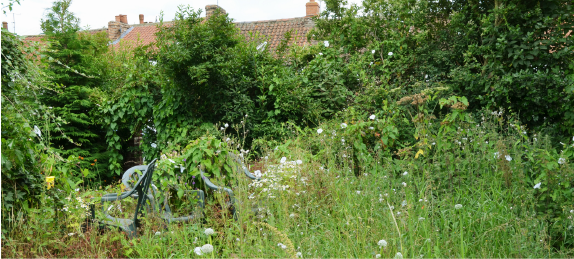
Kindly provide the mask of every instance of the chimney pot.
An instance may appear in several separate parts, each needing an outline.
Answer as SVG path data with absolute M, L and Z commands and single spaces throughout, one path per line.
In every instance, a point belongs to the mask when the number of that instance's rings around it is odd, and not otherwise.
M 127 15 L 123 15 L 122 14 L 118 15 L 120 16 L 120 22 L 127 24 L 128 23 L 127 19 Z
M 8 23 L 5 21 L 3 21 L 2 24 L 2 28 L 8 30 Z
M 115 15 L 115 20 L 116 22 L 120 22 L 120 15 L 116 16 Z
M 217 5 L 206 5 L 205 9 L 206 11 L 206 19 L 209 19 L 214 13 L 218 8 L 221 14 L 226 14 L 226 11 L 222 8 Z
M 144 15 L 143 14 L 139 14 L 139 22 L 140 24 L 144 24 Z
M 319 15 L 320 11 L 320 8 L 318 3 L 314 0 L 310 0 L 310 2 L 306 3 L 306 17 L 310 17 L 314 16 Z

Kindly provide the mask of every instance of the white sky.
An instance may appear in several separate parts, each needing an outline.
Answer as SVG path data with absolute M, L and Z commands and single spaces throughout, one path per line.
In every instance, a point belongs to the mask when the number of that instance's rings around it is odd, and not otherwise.
M 126 14 L 129 24 L 139 23 L 139 14 L 144 14 L 144 22 L 155 22 L 156 16 L 160 16 L 160 11 L 164 11 L 164 21 L 172 21 L 180 5 L 189 5 L 195 9 L 202 8 L 202 15 L 205 16 L 205 6 L 218 3 L 236 21 L 248 21 L 269 20 L 286 18 L 301 17 L 306 15 L 305 4 L 310 0 L 193 0 L 187 1 L 165 0 L 74 0 L 70 10 L 79 18 L 82 28 L 96 29 L 106 27 L 109 21 L 114 21 L 116 15 Z M 2 14 L 2 21 L 8 21 L 9 32 L 15 32 L 20 35 L 33 35 L 42 33 L 40 26 L 40 21 L 46 9 L 52 6 L 52 0 L 21 0 L 21 5 L 15 5 L 12 12 L 8 12 L 8 8 L 2 9 L 7 11 L 6 15 Z M 348 0 L 347 2 L 360 4 L 361 0 Z M 317 0 L 323 10 L 323 1 Z

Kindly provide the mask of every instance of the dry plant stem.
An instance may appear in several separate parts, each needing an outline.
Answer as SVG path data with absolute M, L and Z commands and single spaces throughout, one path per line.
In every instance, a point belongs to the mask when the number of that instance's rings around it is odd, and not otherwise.
M 400 231 L 398 225 L 394 216 L 393 210 L 392 209 L 390 205 L 387 200 L 387 204 L 390 210 L 391 214 L 392 217 L 395 224 L 395 226 L 399 235 L 400 248 L 401 252 L 403 252 L 402 239 Z
M 257 222 L 254 224 L 258 225 L 263 226 L 270 230 L 272 232 L 279 237 L 279 238 L 287 247 L 286 251 L 287 251 L 291 258 L 297 258 L 296 255 L 294 246 L 292 242 L 288 237 L 288 236 L 280 231 L 276 228 L 266 223 L 262 222 Z

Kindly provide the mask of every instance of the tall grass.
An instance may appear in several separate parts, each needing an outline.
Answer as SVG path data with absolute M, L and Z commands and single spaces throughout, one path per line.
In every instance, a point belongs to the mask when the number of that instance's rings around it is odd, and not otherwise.
M 447 135 L 430 134 L 429 141 L 432 148 L 415 158 L 414 154 L 388 156 L 381 150 L 371 150 L 375 163 L 355 177 L 353 154 L 340 139 L 342 129 L 336 121 L 321 125 L 322 135 L 314 129 L 299 133 L 283 150 L 271 148 L 254 165 L 267 180 L 258 185 L 238 173 L 238 182 L 233 186 L 238 214 L 234 220 L 227 207 L 227 197 L 222 193 L 212 193 L 207 205 L 204 218 L 191 223 L 164 225 L 152 217 L 147 217 L 138 239 L 128 240 L 119 232 L 109 231 L 102 234 L 96 231 L 70 236 L 51 228 L 49 236 L 37 235 L 43 230 L 31 228 L 32 222 L 23 222 L 19 230 L 4 238 L 2 256 L 81 257 L 89 256 L 170 257 L 375 257 L 569 257 L 574 256 L 574 248 L 563 241 L 572 238 L 572 203 L 562 203 L 564 233 L 560 236 L 552 235 L 552 218 L 540 211 L 540 190 L 533 187 L 539 173 L 529 157 L 536 157 L 537 152 L 549 152 L 553 149 L 545 137 L 525 135 L 521 128 L 506 122 L 498 115 L 487 115 L 475 125 L 468 124 Z M 566 160 L 554 171 L 562 177 L 562 184 L 572 182 L 573 168 Z M 215 252 L 199 255 L 193 251 L 206 244 L 212 244 Z M 206 236 L 205 228 L 214 228 L 216 235 Z M 71 251 L 65 246 L 82 247 Z

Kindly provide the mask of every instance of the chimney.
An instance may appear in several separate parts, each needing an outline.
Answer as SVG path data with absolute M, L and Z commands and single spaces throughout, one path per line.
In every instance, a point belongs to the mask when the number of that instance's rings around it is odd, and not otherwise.
M 8 23 L 5 21 L 3 21 L 2 24 L 2 28 L 8 30 Z
M 314 0 L 310 0 L 310 2 L 306 3 L 306 17 L 310 17 L 314 16 L 319 15 L 320 9 L 319 4 Z
M 139 23 L 142 24 L 144 23 L 144 15 L 143 14 L 139 14 Z
M 116 22 L 120 22 L 120 15 L 116 16 L 115 15 L 115 20 Z
M 127 19 L 127 15 L 123 15 L 122 14 L 118 15 L 120 16 L 120 22 L 127 24 L 128 23 Z
M 219 9 L 221 15 L 222 14 L 226 14 L 226 11 L 222 8 L 217 5 L 206 5 L 205 9 L 206 11 L 206 19 L 208 19 L 214 14 L 217 9 Z

